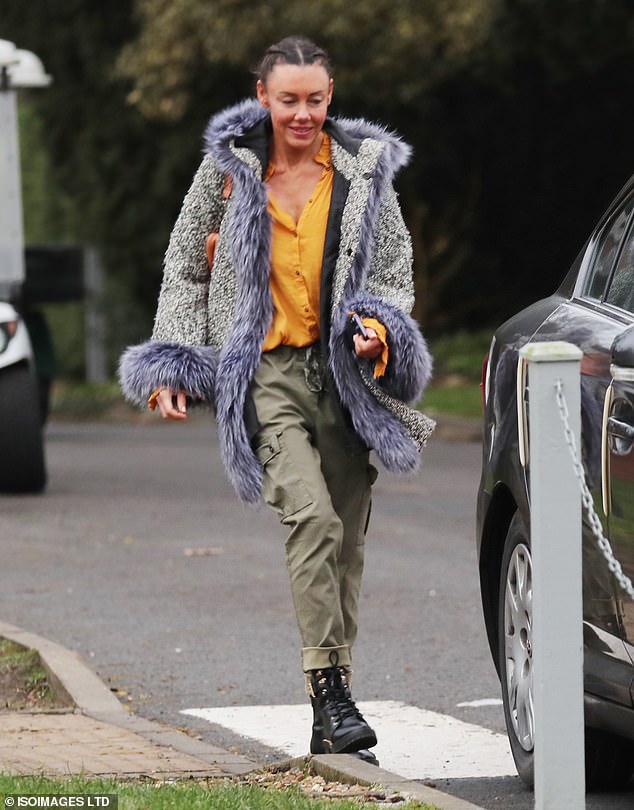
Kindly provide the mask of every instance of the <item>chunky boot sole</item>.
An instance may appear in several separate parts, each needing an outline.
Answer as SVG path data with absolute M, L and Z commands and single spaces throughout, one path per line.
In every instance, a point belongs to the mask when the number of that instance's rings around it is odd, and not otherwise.
M 323 738 L 321 726 L 315 723 L 312 729 L 312 733 L 310 745 L 310 754 L 317 755 L 331 753 L 331 751 L 327 750 L 327 746 Z M 346 753 L 375 766 L 379 766 L 379 760 L 371 751 L 366 748 L 361 748 L 357 750 L 345 752 L 336 752 L 339 753 Z
M 354 756 L 360 760 L 372 765 L 379 767 L 380 765 L 379 761 L 375 754 L 371 751 L 367 749 L 360 749 L 360 750 L 353 752 L 348 753 L 348 756 Z
M 353 731 L 332 743 L 324 739 L 324 745 L 330 748 L 330 753 L 353 753 L 359 750 L 374 747 L 377 743 L 377 739 L 373 730 L 369 726 L 365 729 L 358 729 Z

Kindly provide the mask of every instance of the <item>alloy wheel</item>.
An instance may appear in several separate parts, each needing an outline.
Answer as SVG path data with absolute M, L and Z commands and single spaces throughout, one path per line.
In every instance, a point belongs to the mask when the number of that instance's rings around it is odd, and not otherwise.
M 504 606 L 504 625 L 505 673 L 510 717 L 513 729 L 518 742 L 525 751 L 532 751 L 534 746 L 534 715 L 533 692 L 532 640 L 532 567 L 530 549 L 520 542 L 514 549 L 508 565 L 505 583 Z

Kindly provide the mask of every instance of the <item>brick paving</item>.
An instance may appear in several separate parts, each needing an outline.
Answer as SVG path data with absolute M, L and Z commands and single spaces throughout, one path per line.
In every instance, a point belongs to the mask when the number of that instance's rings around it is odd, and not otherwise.
M 231 772 L 224 763 L 211 763 L 192 755 L 175 750 L 172 746 L 154 744 L 136 733 L 92 718 L 79 713 L 51 714 L 21 712 L 0 714 L 0 772 L 14 774 L 41 774 L 49 776 L 66 776 L 80 773 L 89 776 L 115 776 L 124 778 L 144 775 L 151 778 L 200 777 L 221 777 Z

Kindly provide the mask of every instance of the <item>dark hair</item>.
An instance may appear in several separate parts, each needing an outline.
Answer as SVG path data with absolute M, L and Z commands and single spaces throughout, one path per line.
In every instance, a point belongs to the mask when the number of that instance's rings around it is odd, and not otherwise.
M 331 79 L 333 75 L 333 69 L 329 57 L 325 50 L 306 38 L 294 36 L 289 36 L 270 46 L 265 53 L 259 65 L 254 72 L 257 78 L 265 84 L 274 67 L 278 64 L 303 65 L 321 64 Z

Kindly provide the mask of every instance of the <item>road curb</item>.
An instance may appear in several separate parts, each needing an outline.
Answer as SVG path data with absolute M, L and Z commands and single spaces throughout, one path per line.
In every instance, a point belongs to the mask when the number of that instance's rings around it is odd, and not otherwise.
M 56 643 L 12 625 L 0 621 L 0 636 L 8 639 L 25 647 L 37 650 L 50 682 L 57 694 L 67 702 L 90 715 L 94 712 L 113 718 L 118 714 L 126 714 L 125 710 L 116 698 L 95 673 L 84 664 L 78 655 Z
M 362 761 L 348 754 L 306 756 L 263 768 L 250 760 L 156 722 L 139 717 L 127 711 L 100 678 L 86 665 L 78 654 L 54 642 L 10 624 L 0 621 L 0 636 L 37 651 L 55 690 L 75 706 L 75 710 L 95 719 L 134 732 L 146 740 L 157 745 L 168 746 L 180 752 L 219 766 L 229 775 L 239 775 L 256 770 L 277 770 L 283 767 L 310 767 L 314 773 L 327 779 L 349 784 L 378 785 L 388 791 L 401 794 L 409 799 L 428 803 L 441 810 L 482 810 L 481 807 Z
M 482 808 L 459 798 L 443 793 L 436 789 L 421 783 L 410 780 L 347 754 L 331 754 L 329 755 L 316 755 L 289 760 L 288 767 L 308 767 L 316 774 L 330 781 L 369 786 L 380 785 L 386 792 L 399 794 L 411 801 L 418 801 L 431 805 L 439 810 L 483 810 Z

